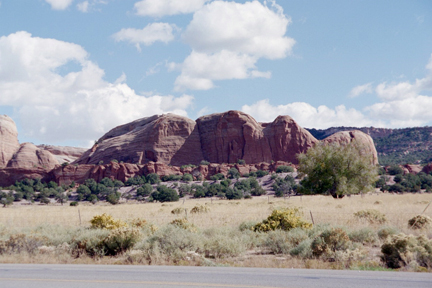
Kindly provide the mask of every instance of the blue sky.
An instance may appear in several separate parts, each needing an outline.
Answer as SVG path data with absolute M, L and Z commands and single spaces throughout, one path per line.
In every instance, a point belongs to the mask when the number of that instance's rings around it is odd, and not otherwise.
M 347 126 L 404 127 L 432 125 L 432 1 L 339 1 L 335 0 L 301 1 L 125 0 L 0 0 L 0 114 L 7 114 L 17 122 L 20 142 L 86 147 L 113 127 L 147 116 L 171 112 L 195 119 L 202 115 L 230 110 L 240 110 L 250 114 L 258 121 L 269 122 L 281 114 L 293 117 L 301 126 L 311 128 L 327 128 L 333 126 Z

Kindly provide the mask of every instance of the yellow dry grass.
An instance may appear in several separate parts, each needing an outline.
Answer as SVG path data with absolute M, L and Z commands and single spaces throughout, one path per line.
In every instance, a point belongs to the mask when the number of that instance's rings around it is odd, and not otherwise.
M 325 223 L 353 227 L 359 227 L 369 225 L 358 220 L 352 215 L 357 211 L 367 209 L 375 209 L 386 215 L 388 225 L 396 226 L 402 230 L 406 229 L 408 219 L 422 212 L 432 199 L 432 194 L 411 194 L 397 195 L 380 193 L 361 196 L 352 196 L 337 200 L 327 196 L 311 196 L 293 197 L 284 199 L 265 196 L 246 200 L 190 199 L 183 201 L 167 203 L 135 203 L 131 202 L 118 205 L 104 204 L 100 203 L 95 205 L 82 203 L 77 207 L 54 205 L 42 205 L 16 206 L 0 209 L 0 223 L 11 228 L 32 227 L 42 224 L 57 224 L 67 226 L 88 226 L 91 218 L 96 215 L 107 213 L 116 218 L 124 220 L 139 218 L 146 219 L 149 223 L 162 226 L 178 218 L 186 217 L 186 212 L 176 215 L 170 212 L 175 208 L 180 208 L 186 210 L 188 220 L 200 228 L 206 228 L 220 226 L 237 226 L 246 221 L 260 221 L 267 217 L 273 209 L 288 207 L 301 207 L 305 219 L 311 221 L 311 212 L 315 223 Z M 197 205 L 207 205 L 210 209 L 209 213 L 191 214 L 190 210 Z M 432 218 L 432 206 L 424 213 Z

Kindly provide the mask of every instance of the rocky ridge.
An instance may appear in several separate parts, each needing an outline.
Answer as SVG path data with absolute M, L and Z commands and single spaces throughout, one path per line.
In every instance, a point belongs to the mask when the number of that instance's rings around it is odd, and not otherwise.
M 229 111 L 201 117 L 194 121 L 185 117 L 169 114 L 143 118 L 114 128 L 100 138 L 92 148 L 84 151 L 70 147 L 36 146 L 30 143 L 18 143 L 15 123 L 7 116 L 1 118 L 0 126 L 2 135 L 0 153 L 3 166 L 0 166 L 0 186 L 8 185 L 25 178 L 39 178 L 56 181 L 60 184 L 80 183 L 89 178 L 97 180 L 107 177 L 124 181 L 133 176 L 151 173 L 162 175 L 191 173 L 195 176 L 199 174 L 206 178 L 218 173 L 226 174 L 231 167 L 235 167 L 243 174 L 258 170 L 274 171 L 278 165 L 293 165 L 297 163 L 296 154 L 305 152 L 319 141 L 306 130 L 301 127 L 289 116 L 278 116 L 272 123 L 259 123 L 249 115 L 238 111 Z M 337 143 L 341 145 L 356 141 L 367 147 L 372 156 L 372 163 L 377 164 L 377 155 L 372 139 L 358 130 L 345 133 L 337 133 L 328 138 L 325 143 Z M 242 159 L 246 164 L 240 167 L 235 163 Z M 199 165 L 203 159 L 213 164 L 207 165 Z M 74 163 L 60 165 L 75 159 Z M 180 166 L 194 164 L 193 168 Z

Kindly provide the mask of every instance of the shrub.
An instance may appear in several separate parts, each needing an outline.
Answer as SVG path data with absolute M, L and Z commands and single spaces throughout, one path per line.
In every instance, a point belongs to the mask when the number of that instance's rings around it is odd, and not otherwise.
M 225 193 L 225 197 L 229 200 L 235 200 L 233 199 L 239 200 L 237 199 L 242 199 L 243 197 L 244 196 L 242 191 L 237 189 L 228 188 Z
M 148 183 L 153 184 L 158 184 L 160 181 L 159 175 L 155 173 L 151 173 L 146 176 L 146 178 Z
M 182 176 L 181 180 L 187 182 L 193 181 L 193 176 L 191 175 L 192 174 L 186 173 Z
M 185 218 L 181 218 L 179 219 L 175 219 L 168 224 L 173 225 L 175 226 L 192 232 L 196 232 L 197 230 L 197 228 Z
M 71 202 L 70 201 L 70 206 L 78 206 L 79 204 L 79 202 L 75 201 Z
M 171 211 L 171 214 L 175 214 L 176 215 L 180 214 L 184 212 L 184 209 L 179 207 L 175 208 Z
M 387 168 L 387 170 L 388 174 L 392 175 L 403 174 L 403 169 L 400 167 L 396 165 L 393 165 Z
M 210 177 L 210 179 L 214 181 L 219 180 L 221 180 L 225 178 L 224 174 L 220 173 L 216 174 Z
M 283 173 L 294 172 L 294 171 L 293 167 L 284 165 L 280 165 L 282 166 L 278 166 L 276 170 L 276 173 Z
M 352 242 L 355 242 L 363 244 L 372 244 L 376 242 L 377 242 L 378 238 L 377 234 L 375 231 L 368 227 L 358 230 L 354 230 L 349 233 L 349 237 Z
M 129 228 L 123 227 L 124 228 L 119 228 L 112 231 L 107 237 L 102 240 L 101 245 L 105 251 L 105 255 L 116 255 L 124 252 L 132 248 L 138 241 L 140 237 L 140 233 L 138 229 L 133 228 Z
M 381 247 L 382 254 L 381 258 L 387 267 L 395 269 L 400 268 L 409 264 L 414 263 L 423 267 L 432 267 L 432 240 L 427 239 L 425 236 L 420 236 L 406 235 L 402 233 L 400 234 L 390 236 Z
M 240 158 L 237 162 L 237 164 L 242 165 L 246 164 L 245 160 L 241 159 Z
M 269 172 L 267 171 L 260 170 L 256 171 L 256 177 L 259 178 L 263 177 L 269 174 Z
M 203 205 L 198 205 L 194 207 L 193 207 L 190 212 L 191 213 L 196 213 L 194 214 L 203 213 L 208 213 L 210 210 L 207 206 Z
M 102 213 L 104 214 L 94 216 L 90 221 L 91 224 L 91 228 L 96 229 L 103 229 L 112 230 L 127 227 L 127 225 L 124 221 L 114 219 L 112 216 L 105 213 Z
M 355 213 L 354 214 L 355 217 L 361 220 L 365 220 L 369 222 L 371 224 L 382 224 L 386 222 L 386 218 L 384 214 L 383 214 L 377 210 L 373 209 L 365 209 L 367 210 L 362 210 Z
M 163 260 L 170 261 L 177 263 L 187 257 L 187 252 L 192 251 L 199 251 L 203 248 L 201 240 L 196 233 L 192 233 L 190 230 L 184 229 L 176 225 L 168 225 L 157 232 L 147 240 L 149 246 L 148 250 L 149 258 L 152 263 Z
M 430 227 L 432 223 L 432 219 L 429 217 L 425 215 L 418 215 L 408 220 L 408 222 L 409 228 L 414 229 L 426 229 Z
M 386 226 L 381 228 L 380 228 L 377 233 L 378 237 L 382 240 L 384 240 L 388 237 L 399 233 L 399 230 L 397 228 L 388 226 Z
M 152 193 L 151 195 L 154 200 L 161 202 L 172 202 L 177 201 L 179 200 L 179 196 L 175 190 L 164 185 L 160 185 L 157 187 L 157 191 Z
M 340 228 L 331 228 L 324 231 L 317 237 L 312 241 L 311 246 L 312 251 L 314 256 L 319 257 L 323 255 L 330 256 L 334 255 L 334 252 L 339 251 L 344 251 L 348 249 L 351 243 L 350 238 L 344 230 Z
M 200 165 L 208 165 L 211 163 L 205 160 L 202 160 L 200 163 Z
M 137 196 L 146 197 L 150 195 L 153 191 L 153 188 L 151 184 L 146 183 L 141 187 L 138 188 L 136 192 L 136 194 Z
M 204 251 L 205 256 L 211 258 L 220 258 L 235 257 L 240 255 L 244 253 L 252 244 L 253 239 L 251 233 L 240 232 L 239 230 L 226 228 L 214 228 L 208 229 L 203 233 Z
M 236 179 L 240 177 L 241 176 L 239 172 L 236 168 L 232 167 L 233 168 L 230 168 L 227 174 L 227 178 L 232 179 L 236 178 Z
M 139 228 L 146 227 L 148 223 L 147 222 L 145 219 L 139 218 L 135 218 L 130 220 L 127 222 L 131 225 L 130 226 Z
M 305 230 L 297 228 L 298 229 L 293 229 L 287 232 L 288 231 L 277 230 L 268 232 L 264 241 L 264 245 L 274 254 L 289 254 L 293 248 L 299 245 L 304 240 L 308 239 L 308 236 Z
M 266 232 L 278 229 L 287 231 L 299 227 L 304 229 L 308 229 L 312 227 L 312 224 L 304 221 L 303 220 L 300 215 L 300 212 L 298 208 L 289 208 L 282 210 L 273 210 L 272 214 L 266 219 L 259 223 L 254 226 L 253 230 L 257 232 Z
M 120 199 L 120 195 L 122 195 L 118 192 L 114 192 L 116 193 L 111 193 L 107 196 L 106 201 L 113 205 L 118 204 Z

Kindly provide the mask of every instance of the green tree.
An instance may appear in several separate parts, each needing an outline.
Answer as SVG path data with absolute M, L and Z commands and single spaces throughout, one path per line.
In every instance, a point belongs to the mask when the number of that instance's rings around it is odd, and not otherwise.
M 301 181 L 302 187 L 302 192 L 310 194 L 320 194 L 331 195 L 335 198 L 341 198 L 345 195 L 366 192 L 373 189 L 373 185 L 377 179 L 377 169 L 372 163 L 371 155 L 369 155 L 363 147 L 354 143 L 343 146 L 332 144 L 318 144 L 307 151 L 307 153 L 298 155 L 299 163 L 299 176 L 305 178 Z

